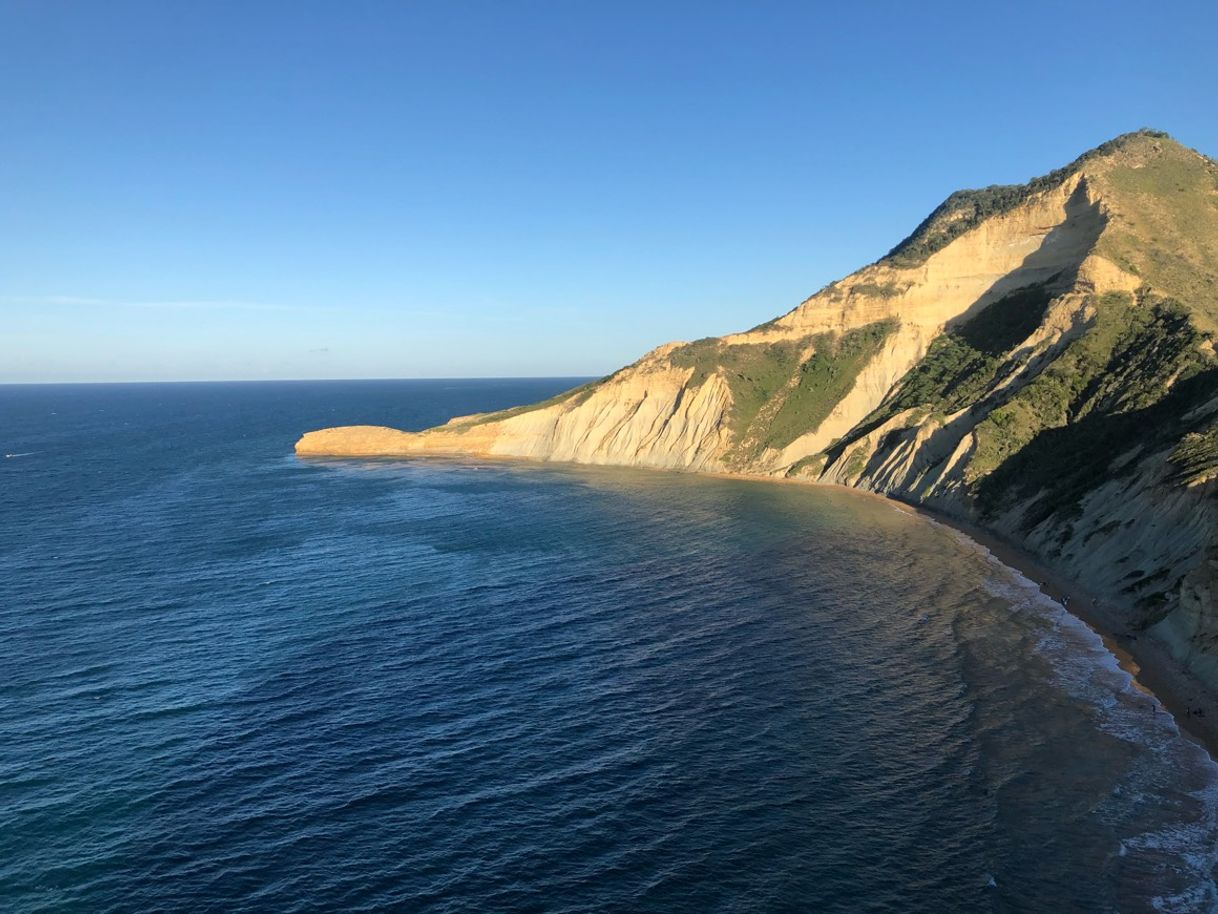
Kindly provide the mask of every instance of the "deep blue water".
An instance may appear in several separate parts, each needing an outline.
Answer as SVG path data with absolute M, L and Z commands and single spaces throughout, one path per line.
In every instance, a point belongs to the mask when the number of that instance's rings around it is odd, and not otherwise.
M 458 414 L 545 398 L 571 380 L 0 387 L 0 498 L 0 910 L 11 912 L 748 912 L 1213 911 L 1216 767 L 1125 676 L 1092 633 L 961 536 L 874 499 L 808 487 L 632 470 L 453 461 L 297 461 L 291 444 L 309 428 L 361 422 L 419 428 Z

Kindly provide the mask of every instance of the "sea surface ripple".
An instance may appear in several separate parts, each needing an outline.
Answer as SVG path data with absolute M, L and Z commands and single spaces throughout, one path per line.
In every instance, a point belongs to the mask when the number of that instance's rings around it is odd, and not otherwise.
M 1121 670 L 1093 633 L 967 539 L 873 499 L 814 488 L 646 471 L 459 461 L 299 461 L 290 454 L 295 436 L 311 427 L 366 422 L 412 427 L 546 397 L 572 380 L 0 387 L 0 584 L 0 910 L 15 912 L 930 912 L 1215 911 L 1216 766 Z

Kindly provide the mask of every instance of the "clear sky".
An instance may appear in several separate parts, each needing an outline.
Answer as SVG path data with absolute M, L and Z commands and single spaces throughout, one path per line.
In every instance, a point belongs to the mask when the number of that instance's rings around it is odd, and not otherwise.
M 605 374 L 660 342 L 741 330 L 786 311 L 821 285 L 883 255 L 954 188 L 1026 180 L 1121 132 L 1152 125 L 1209 154 L 1218 154 L 1218 2 L 839 2 L 489 2 L 0 0 L 0 381 L 584 375 Z

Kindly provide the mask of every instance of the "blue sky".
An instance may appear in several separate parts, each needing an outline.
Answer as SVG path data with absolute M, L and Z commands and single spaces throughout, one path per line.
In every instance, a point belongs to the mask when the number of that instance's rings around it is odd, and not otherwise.
M 1218 3 L 941 3 L 615 2 L 248 2 L 0 0 L 0 381 L 585 375 L 604 374 L 659 343 L 744 329 L 787 310 L 821 285 L 879 257 L 955 188 L 1026 180 L 1121 132 L 1152 125 L 1209 154 L 1218 153 L 1218 77 L 1213 65 Z

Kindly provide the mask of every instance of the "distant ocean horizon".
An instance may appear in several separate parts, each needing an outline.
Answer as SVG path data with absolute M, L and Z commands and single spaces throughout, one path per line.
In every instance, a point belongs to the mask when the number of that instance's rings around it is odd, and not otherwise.
M 297 460 L 291 446 L 305 430 L 349 423 L 421 429 L 452 417 L 545 399 L 584 378 L 0 385 L 0 911 L 113 912 L 743 912 L 1210 911 L 1218 909 L 1218 767 L 1123 671 L 1093 632 L 965 536 L 879 501 L 836 490 L 643 470 L 467 460 Z
M 249 385 L 392 384 L 433 384 L 451 382 L 463 385 L 474 384 L 524 384 L 539 383 L 549 390 L 557 383 L 560 391 L 596 379 L 600 375 L 558 376 L 544 375 L 514 376 L 463 377 L 405 377 L 383 378 L 377 377 L 339 378 L 201 378 L 149 379 L 37 380 L 0 381 L 0 388 L 18 388 L 25 389 L 41 387 L 51 388 L 74 387 L 90 388 L 105 387 L 199 385 Z

